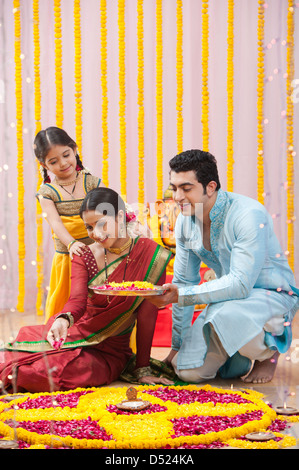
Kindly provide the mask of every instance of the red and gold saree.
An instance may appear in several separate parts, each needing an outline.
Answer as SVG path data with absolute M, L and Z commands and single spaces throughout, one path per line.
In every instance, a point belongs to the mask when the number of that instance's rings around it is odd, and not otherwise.
M 21 328 L 15 341 L 7 345 L 2 355 L 5 362 L 0 365 L 0 378 L 4 386 L 10 393 L 18 391 L 38 392 L 73 389 L 77 387 L 88 387 L 108 384 L 117 379 L 130 359 L 132 354 L 129 344 L 131 332 L 137 318 L 137 344 L 136 367 L 143 367 L 149 364 L 151 346 L 158 309 L 141 297 L 106 296 L 93 293 L 89 288 L 92 285 L 102 285 L 106 280 L 106 270 L 98 271 L 97 264 L 90 249 L 84 256 L 79 257 L 75 256 L 72 265 L 71 291 L 70 298 L 60 313 L 71 312 L 74 318 L 74 325 L 69 328 L 67 339 L 60 350 L 53 349 L 46 339 L 47 333 L 56 317 L 51 317 L 46 325 L 29 326 Z M 171 256 L 169 251 L 147 238 L 137 238 L 128 259 L 126 254 L 108 266 L 108 282 L 122 282 L 126 265 L 126 281 L 146 281 L 156 284 L 163 284 L 165 277 L 165 270 Z

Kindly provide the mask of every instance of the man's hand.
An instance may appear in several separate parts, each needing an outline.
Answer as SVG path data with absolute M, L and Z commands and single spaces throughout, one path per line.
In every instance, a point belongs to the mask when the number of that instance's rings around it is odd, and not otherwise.
M 178 302 L 178 288 L 176 285 L 172 284 L 164 284 L 162 287 L 165 289 L 165 293 L 162 295 L 153 296 L 149 296 L 147 295 L 146 299 L 159 308 L 163 307 L 169 304 L 176 303 Z

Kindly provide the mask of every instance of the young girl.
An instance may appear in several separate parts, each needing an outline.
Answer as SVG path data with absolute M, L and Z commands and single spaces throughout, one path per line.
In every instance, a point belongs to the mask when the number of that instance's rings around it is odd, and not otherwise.
M 49 288 L 46 304 L 45 314 L 47 319 L 60 311 L 68 299 L 70 292 L 70 261 L 74 254 L 82 255 L 87 246 L 93 242 L 88 235 L 79 213 L 82 202 L 87 192 L 101 185 L 101 179 L 90 174 L 83 166 L 78 154 L 76 142 L 62 129 L 55 127 L 50 127 L 36 134 L 34 142 L 34 151 L 37 158 L 40 163 L 44 181 L 36 195 L 40 203 L 46 218 L 51 227 L 55 244 L 55 253 L 52 265 Z M 55 176 L 51 181 L 48 171 Z

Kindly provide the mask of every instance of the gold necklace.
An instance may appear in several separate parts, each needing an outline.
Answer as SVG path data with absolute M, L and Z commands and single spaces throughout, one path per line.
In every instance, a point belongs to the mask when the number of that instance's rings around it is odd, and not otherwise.
M 112 248 L 107 248 L 108 251 L 112 253 L 119 254 L 126 250 L 130 245 L 132 240 L 130 237 L 129 239 L 125 244 L 120 247 Z
M 58 182 L 60 181 L 56 179 L 58 178 L 55 178 L 54 183 L 58 184 L 60 186 L 68 186 L 74 184 L 72 183 L 76 183 L 80 175 L 80 173 L 77 173 L 76 178 L 73 180 L 72 181 L 63 183 L 64 182 Z

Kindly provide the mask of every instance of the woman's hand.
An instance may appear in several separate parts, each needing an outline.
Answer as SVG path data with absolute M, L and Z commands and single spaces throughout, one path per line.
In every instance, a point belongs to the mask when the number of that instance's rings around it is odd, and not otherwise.
M 140 377 L 138 380 L 139 383 L 143 383 L 151 385 L 159 384 L 170 385 L 174 385 L 174 382 L 169 380 L 169 379 L 161 377 L 149 376 L 142 376 L 144 377 Z
M 75 241 L 77 242 L 72 243 L 69 250 L 70 258 L 73 259 L 73 255 L 75 254 L 79 256 L 81 256 L 87 248 L 87 245 L 79 241 Z
M 54 349 L 60 349 L 66 338 L 69 325 L 69 321 L 65 318 L 59 317 L 53 322 L 52 326 L 49 331 L 47 336 L 47 340 Z

